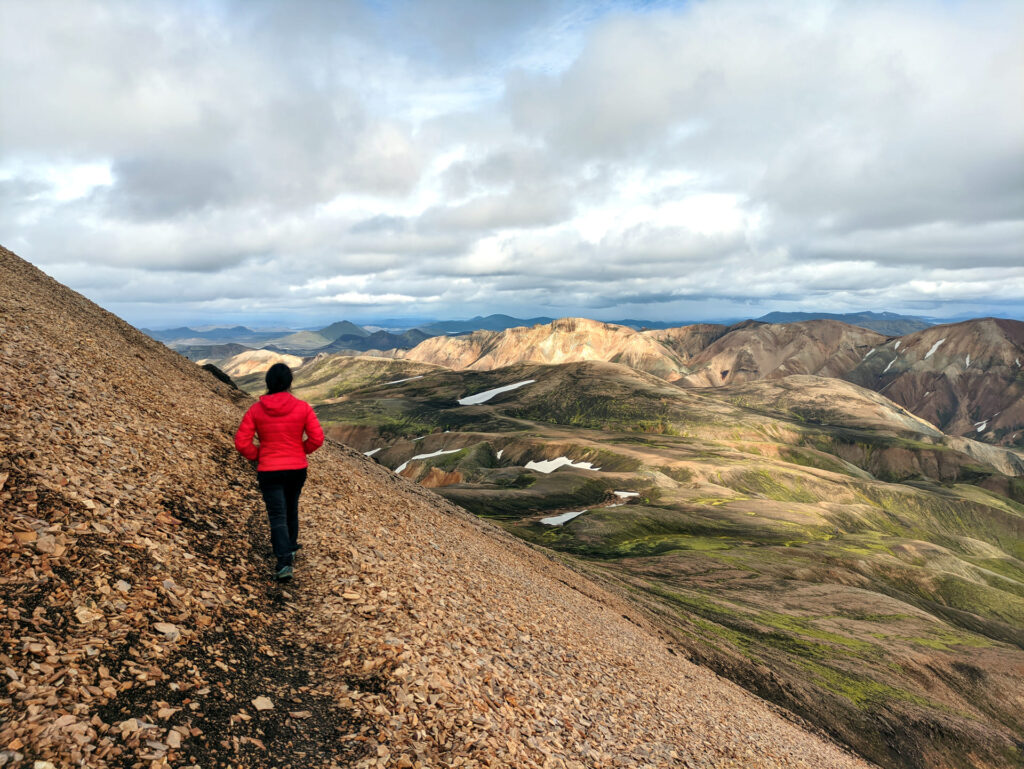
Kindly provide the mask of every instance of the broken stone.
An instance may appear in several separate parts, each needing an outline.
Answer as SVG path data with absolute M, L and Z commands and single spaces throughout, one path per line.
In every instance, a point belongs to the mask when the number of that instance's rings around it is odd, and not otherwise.
M 158 622 L 154 624 L 154 629 L 158 632 L 164 635 L 165 639 L 171 642 L 174 642 L 180 639 L 181 635 L 180 630 L 173 623 Z
M 259 711 L 269 710 L 274 708 L 273 702 L 267 696 L 260 696 L 251 700 L 252 705 Z
M 37 537 L 37 533 L 33 530 L 22 531 L 20 530 L 16 530 L 12 533 L 19 545 L 23 545 L 30 544 L 36 541 Z
M 80 606 L 75 609 L 75 614 L 81 624 L 87 624 L 104 618 L 103 614 L 84 606 Z

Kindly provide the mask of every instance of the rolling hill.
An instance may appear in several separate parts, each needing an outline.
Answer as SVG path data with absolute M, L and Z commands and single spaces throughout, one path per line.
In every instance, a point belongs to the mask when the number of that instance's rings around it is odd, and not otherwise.
M 803 375 L 704 389 L 685 389 L 622 365 L 590 361 L 550 365 L 522 364 L 489 371 L 440 371 L 400 384 L 367 387 L 316 408 L 329 433 L 482 517 L 499 522 L 512 534 L 562 553 L 567 562 L 625 597 L 696 658 L 757 693 L 792 710 L 886 767 L 1015 767 L 1024 761 L 1020 745 L 1024 658 L 1024 459 L 1014 451 L 949 436 L 877 393 L 840 380 Z

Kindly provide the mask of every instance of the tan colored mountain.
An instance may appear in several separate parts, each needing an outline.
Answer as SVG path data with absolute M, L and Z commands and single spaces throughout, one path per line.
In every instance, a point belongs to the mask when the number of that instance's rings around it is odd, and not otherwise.
M 234 379 L 256 374 L 264 374 L 274 363 L 282 362 L 294 369 L 302 365 L 304 359 L 294 355 L 278 353 L 270 350 L 260 349 L 256 350 L 249 350 L 221 359 L 214 359 L 208 358 L 197 361 L 198 365 L 209 363 L 214 365 Z
M 479 331 L 463 336 L 430 338 L 401 356 L 406 359 L 429 363 L 453 369 L 488 370 L 523 362 L 546 363 L 561 363 L 591 360 L 615 362 L 671 380 L 678 379 L 686 370 L 677 354 L 656 339 L 627 327 L 579 318 L 564 318 L 545 325 L 513 328 L 498 332 Z
M 267 583 L 266 524 L 251 467 L 233 451 L 231 435 L 249 401 L 189 362 L 0 248 L 0 584 L 0 648 L 6 683 L 0 698 L 0 755 L 5 766 L 148 766 L 554 767 L 867 767 L 819 737 L 803 731 L 762 702 L 679 656 L 642 616 L 612 594 L 520 542 L 341 446 L 329 445 L 314 455 L 302 509 L 301 554 L 294 581 L 285 590 Z
M 718 324 L 694 324 L 685 326 L 665 329 L 646 330 L 640 333 L 659 342 L 677 354 L 683 362 L 689 364 L 692 359 L 714 342 L 730 331 L 730 327 Z
M 795 374 L 810 374 L 829 377 L 840 377 L 852 369 L 876 346 L 885 342 L 885 337 L 872 331 L 831 320 L 813 320 L 787 324 L 746 324 L 720 337 L 688 361 L 690 373 L 682 378 L 681 384 L 700 387 L 734 384 L 761 379 L 775 379 Z
M 878 391 L 946 432 L 992 443 L 1024 445 L 1024 323 L 1012 320 L 986 318 L 933 327 L 881 345 L 845 376 L 851 381 Z

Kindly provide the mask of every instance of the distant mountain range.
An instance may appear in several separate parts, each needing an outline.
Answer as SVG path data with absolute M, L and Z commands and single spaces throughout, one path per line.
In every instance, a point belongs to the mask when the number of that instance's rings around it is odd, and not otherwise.
M 548 317 L 519 318 L 501 313 L 464 320 L 442 320 L 405 328 L 393 326 L 373 332 L 347 320 L 338 321 L 320 329 L 280 330 L 256 330 L 243 326 L 204 328 L 180 327 L 157 330 L 142 328 L 143 333 L 178 350 L 217 344 L 239 344 L 254 348 L 265 346 L 288 352 L 387 349 L 407 349 L 432 336 L 468 334 L 477 331 L 501 331 L 514 328 L 551 324 L 555 319 Z M 833 320 L 869 329 L 888 336 L 900 336 L 930 327 L 934 323 L 925 318 L 886 312 L 866 312 L 842 314 L 773 312 L 753 320 L 760 323 L 781 324 L 823 319 Z M 640 330 L 659 330 L 697 325 L 719 325 L 723 328 L 735 325 L 738 319 L 715 324 L 698 321 L 658 321 L 638 319 L 624 319 L 604 322 Z
M 872 330 L 888 336 L 900 336 L 927 328 L 935 324 L 922 317 L 902 315 L 888 312 L 878 313 L 868 311 L 864 312 L 841 314 L 793 312 L 773 312 L 755 319 L 763 323 L 781 324 L 815 320 L 832 320 Z

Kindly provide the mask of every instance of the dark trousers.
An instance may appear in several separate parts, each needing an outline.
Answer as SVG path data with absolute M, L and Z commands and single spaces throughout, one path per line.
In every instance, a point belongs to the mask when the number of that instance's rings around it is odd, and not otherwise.
M 300 494 L 307 476 L 307 468 L 293 470 L 263 471 L 257 473 L 259 486 L 267 508 L 273 551 L 277 561 L 277 568 L 292 564 L 297 545 L 298 525 L 298 506 Z

